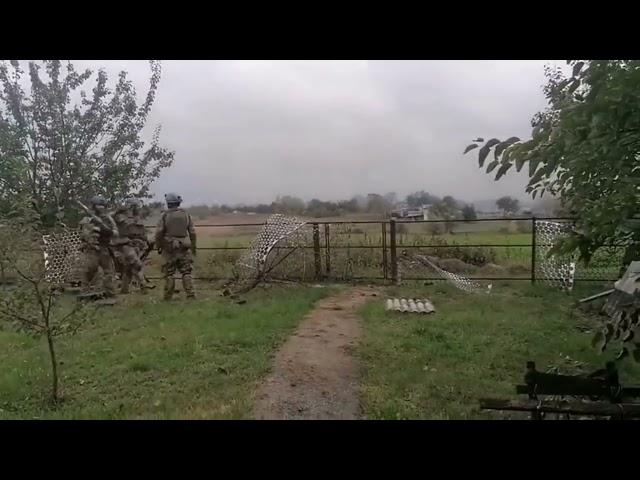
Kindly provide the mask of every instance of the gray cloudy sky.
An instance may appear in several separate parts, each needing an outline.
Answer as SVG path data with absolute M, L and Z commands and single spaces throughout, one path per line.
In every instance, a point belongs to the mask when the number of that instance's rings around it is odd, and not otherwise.
M 524 199 L 525 176 L 511 174 L 499 183 L 478 169 L 477 154 L 462 155 L 463 148 L 478 136 L 503 138 L 514 135 L 529 139 L 531 116 L 546 105 L 542 91 L 544 63 L 563 65 L 558 61 L 164 61 L 161 82 L 149 125 L 150 132 L 157 123 L 162 124 L 161 143 L 177 152 L 174 166 L 164 172 L 153 189 L 159 196 L 167 191 L 178 191 L 188 203 L 238 203 L 271 202 L 277 195 L 292 194 L 303 198 L 338 199 L 358 194 L 396 192 L 400 195 L 423 189 L 439 195 L 451 194 L 468 202 L 508 194 Z M 78 66 L 104 67 L 115 81 L 117 71 L 127 70 L 143 95 L 150 70 L 146 61 L 77 61 Z

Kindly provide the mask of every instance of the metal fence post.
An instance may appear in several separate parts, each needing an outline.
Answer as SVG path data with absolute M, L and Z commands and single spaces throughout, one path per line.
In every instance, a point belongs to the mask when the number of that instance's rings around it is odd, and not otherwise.
M 319 230 L 319 226 L 317 223 L 313 223 L 313 238 L 314 254 L 315 272 L 315 276 L 316 280 L 320 279 L 322 275 L 321 268 L 320 241 Z
M 396 250 L 396 223 L 395 219 L 390 219 L 390 249 L 391 271 L 391 275 L 393 283 L 397 283 L 398 279 L 397 251 Z
M 531 282 L 533 285 L 536 281 L 536 219 L 534 215 L 532 218 L 532 234 L 531 249 L 532 247 L 531 254 Z
M 325 225 L 325 245 L 326 267 L 326 276 L 330 278 L 331 270 L 331 262 L 330 239 L 330 226 L 327 222 Z
M 382 238 L 381 236 L 382 254 L 383 277 L 386 281 L 388 278 L 388 262 L 387 253 L 386 224 L 383 220 L 381 223 L 382 234 L 381 232 Z

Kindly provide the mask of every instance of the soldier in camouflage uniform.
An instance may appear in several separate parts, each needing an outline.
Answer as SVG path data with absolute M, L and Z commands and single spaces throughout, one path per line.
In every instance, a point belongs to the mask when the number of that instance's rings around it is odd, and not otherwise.
M 192 220 L 189 214 L 179 207 L 182 201 L 181 196 L 169 192 L 165 197 L 168 209 L 162 215 L 156 228 L 155 244 L 164 258 L 163 272 L 165 277 L 165 287 L 164 300 L 171 300 L 175 287 L 174 275 L 177 269 L 182 276 L 183 287 L 188 298 L 195 298 L 192 276 L 193 258 L 196 253 L 196 235 Z
M 103 273 L 103 285 L 105 298 L 116 296 L 113 282 L 114 266 L 112 255 L 110 248 L 112 239 L 118 237 L 118 231 L 114 219 L 106 212 L 106 202 L 103 197 L 97 196 L 91 199 L 90 207 L 93 211 L 93 215 L 87 215 L 80 221 L 80 234 L 83 244 L 82 249 L 84 253 L 83 278 L 83 289 L 85 293 L 89 293 L 91 283 L 100 267 Z
M 118 209 L 114 219 L 118 229 L 119 235 L 118 239 L 114 242 L 118 250 L 116 255 L 120 264 L 121 272 L 121 294 L 128 294 L 132 277 L 135 277 L 142 293 L 146 294 L 146 280 L 143 272 L 144 264 L 141 258 L 148 246 L 148 242 L 142 217 L 140 214 L 140 203 L 137 199 L 131 198 L 126 200 L 124 206 Z

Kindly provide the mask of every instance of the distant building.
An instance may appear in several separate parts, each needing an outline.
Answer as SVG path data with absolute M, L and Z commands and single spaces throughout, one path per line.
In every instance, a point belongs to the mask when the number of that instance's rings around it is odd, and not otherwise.
M 430 208 L 433 206 L 430 204 L 426 205 L 422 205 L 422 207 L 417 208 L 413 208 L 409 207 L 405 204 L 402 205 L 394 209 L 391 213 L 392 218 L 406 219 L 417 220 L 428 220 L 429 216 Z

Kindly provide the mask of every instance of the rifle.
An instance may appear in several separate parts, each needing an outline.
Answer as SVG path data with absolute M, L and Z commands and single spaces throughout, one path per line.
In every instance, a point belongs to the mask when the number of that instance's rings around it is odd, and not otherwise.
M 117 228 L 107 226 L 103 220 L 92 212 L 88 207 L 78 200 L 76 202 L 89 216 L 103 227 L 107 231 L 112 232 L 113 236 L 118 236 Z M 115 255 L 111 246 L 107 246 L 107 249 L 116 269 L 118 265 L 118 261 Z
M 155 243 L 153 240 L 147 242 L 148 245 L 146 250 L 143 253 L 140 258 L 141 261 L 144 261 L 152 250 L 154 249 Z
M 112 227 L 107 226 L 103 221 L 103 220 L 96 215 L 86 206 L 78 200 L 76 200 L 76 202 L 91 218 L 97 222 L 106 230 L 112 232 L 116 237 L 118 234 L 117 229 L 114 229 L 112 225 Z

